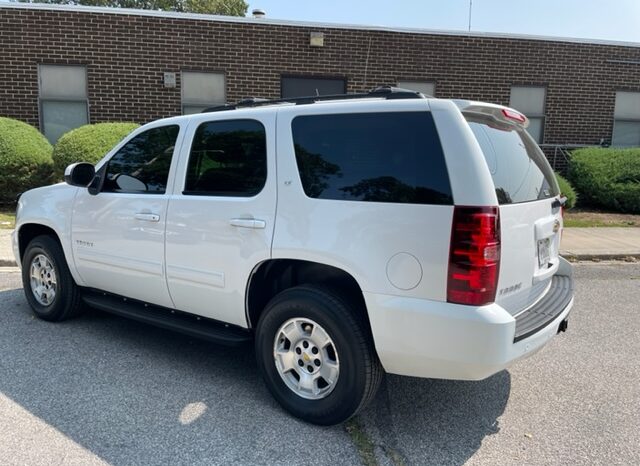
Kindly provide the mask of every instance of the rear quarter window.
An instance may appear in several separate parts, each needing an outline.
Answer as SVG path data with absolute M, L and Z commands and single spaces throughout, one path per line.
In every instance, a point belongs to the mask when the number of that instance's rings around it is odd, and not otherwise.
M 311 198 L 374 202 L 449 205 L 453 203 L 450 184 L 442 149 L 432 115 L 428 112 L 386 112 L 376 113 L 313 115 L 296 117 L 291 124 L 297 164 L 305 194 Z
M 519 129 L 512 125 L 500 124 L 481 117 L 467 117 L 470 126 L 482 150 L 493 180 L 499 204 L 509 204 L 527 202 L 554 197 L 559 192 L 553 172 L 545 156 L 533 140 L 523 129 Z

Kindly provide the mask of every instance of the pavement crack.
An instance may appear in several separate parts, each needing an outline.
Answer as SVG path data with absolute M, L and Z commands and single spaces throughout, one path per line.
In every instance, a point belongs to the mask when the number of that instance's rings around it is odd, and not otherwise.
M 391 411 L 391 402 L 386 377 L 382 383 L 375 401 L 357 417 L 349 420 L 345 427 L 351 438 L 352 442 L 358 451 L 362 464 L 366 465 L 393 466 L 406 466 L 410 463 L 399 447 L 395 433 L 395 428 Z
M 387 457 L 391 462 L 395 466 L 406 466 L 406 461 L 402 454 L 397 450 L 387 445 L 381 445 L 381 447 Z
M 356 448 L 360 457 L 362 464 L 366 466 L 379 466 L 375 454 L 375 445 L 360 423 L 358 422 L 357 418 L 352 418 L 345 424 L 345 428 L 350 437 L 352 442 Z

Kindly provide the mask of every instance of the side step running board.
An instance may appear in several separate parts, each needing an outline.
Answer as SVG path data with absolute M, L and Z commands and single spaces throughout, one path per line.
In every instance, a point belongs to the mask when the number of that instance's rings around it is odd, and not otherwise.
M 132 300 L 94 290 L 83 290 L 83 299 L 86 304 L 96 309 L 158 327 L 175 331 L 189 336 L 227 346 L 239 346 L 252 340 L 252 335 L 248 330 L 222 323 L 211 319 L 203 318 L 190 314 Z

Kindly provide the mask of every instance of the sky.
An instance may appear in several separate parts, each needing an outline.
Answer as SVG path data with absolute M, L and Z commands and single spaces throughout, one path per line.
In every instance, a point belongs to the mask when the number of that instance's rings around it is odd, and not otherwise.
M 636 42 L 640 43 L 640 0 L 472 0 L 471 31 L 509 33 Z M 468 30 L 469 18 L 469 0 L 315 0 L 246 0 L 249 4 L 249 14 L 254 7 L 264 9 L 268 18 L 277 19 L 399 27 L 448 30 Z

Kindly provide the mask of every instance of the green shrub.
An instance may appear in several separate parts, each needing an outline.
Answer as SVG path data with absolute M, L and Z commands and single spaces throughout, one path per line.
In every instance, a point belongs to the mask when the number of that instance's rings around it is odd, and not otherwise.
M 564 208 L 569 209 L 575 207 L 578 197 L 576 192 L 570 182 L 565 178 L 556 172 L 555 175 L 560 189 L 561 195 L 566 197 L 566 202 Z
M 600 148 L 593 147 L 573 151 L 569 166 L 569 179 L 579 194 L 582 203 L 628 213 L 640 213 L 640 148 L 630 149 Z
M 64 134 L 55 145 L 53 152 L 53 158 L 56 177 L 61 178 L 66 167 L 70 164 L 77 162 L 87 162 L 95 164 L 115 146 L 131 132 L 140 125 L 133 123 L 99 123 L 79 127 Z
M 35 128 L 23 122 L 8 118 L 0 117 L 0 203 L 4 204 L 13 203 L 18 195 L 26 190 L 45 185 L 50 183 L 52 179 L 52 147 L 43 135 Z

